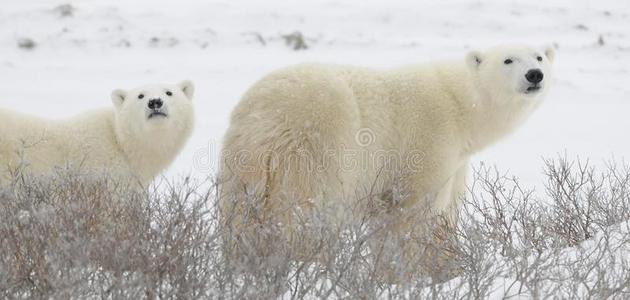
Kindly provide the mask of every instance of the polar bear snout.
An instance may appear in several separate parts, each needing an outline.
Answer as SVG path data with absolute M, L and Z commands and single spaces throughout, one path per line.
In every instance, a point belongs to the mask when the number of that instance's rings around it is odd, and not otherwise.
M 162 117 L 166 118 L 168 116 L 166 112 L 164 103 L 162 99 L 160 98 L 152 98 L 154 99 L 150 99 L 147 103 L 148 113 L 148 119 L 151 119 L 155 117 Z
M 542 82 L 544 78 L 544 74 L 541 69 L 535 68 L 537 69 L 529 69 L 524 76 L 527 83 L 523 93 L 530 95 L 537 95 L 539 91 L 544 87 Z
M 544 76 L 543 72 L 539 69 L 530 69 L 525 75 L 526 78 L 528 82 L 535 84 L 537 84 L 541 82 L 543 80 Z
M 163 102 L 162 99 L 158 98 L 156 99 L 151 99 L 148 103 L 148 108 L 154 110 L 159 109 L 163 106 Z

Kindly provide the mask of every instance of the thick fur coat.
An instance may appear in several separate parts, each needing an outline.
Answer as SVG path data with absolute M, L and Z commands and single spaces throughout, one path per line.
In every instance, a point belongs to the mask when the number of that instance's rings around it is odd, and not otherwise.
M 191 82 L 186 81 L 176 85 L 157 85 L 141 87 L 131 90 L 115 90 L 111 97 L 115 107 L 91 111 L 70 119 L 62 120 L 49 120 L 16 112 L 6 109 L 0 109 L 0 171 L 6 180 L 12 170 L 21 167 L 23 171 L 35 174 L 45 174 L 57 167 L 68 167 L 114 175 L 137 180 L 143 184 L 148 183 L 172 162 L 191 134 L 194 122 L 192 99 L 194 88 Z

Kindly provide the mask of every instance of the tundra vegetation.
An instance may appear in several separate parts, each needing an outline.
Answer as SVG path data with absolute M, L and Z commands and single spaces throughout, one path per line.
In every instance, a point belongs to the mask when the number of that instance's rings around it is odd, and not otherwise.
M 263 217 L 259 200 L 249 199 L 247 214 L 261 223 L 254 234 L 232 232 L 233 228 L 222 227 L 217 211 L 218 185 L 211 179 L 199 182 L 186 178 L 178 180 L 159 180 L 144 191 L 105 175 L 88 174 L 59 168 L 52 176 L 32 177 L 16 168 L 0 189 L 0 297 L 8 299 L 37 298 L 120 299 L 223 299 L 314 298 L 459 299 L 524 296 L 534 298 L 625 298 L 630 296 L 630 167 L 612 162 L 602 169 L 595 169 L 588 162 L 561 158 L 544 161 L 545 190 L 528 189 L 513 178 L 492 167 L 476 166 L 456 226 L 448 236 L 436 239 L 416 234 L 388 234 L 388 230 L 410 214 L 390 207 L 384 215 L 382 205 L 368 197 L 350 210 L 353 217 L 340 222 L 332 222 L 328 211 L 320 211 L 304 217 L 293 229 L 300 234 L 290 236 L 308 247 L 296 251 L 273 219 Z M 238 234 L 239 256 L 235 260 L 223 238 Z M 448 264 L 433 265 L 431 257 L 447 253 Z M 428 228 L 440 220 L 421 220 L 416 228 Z M 410 245 L 418 247 L 411 253 L 405 251 Z

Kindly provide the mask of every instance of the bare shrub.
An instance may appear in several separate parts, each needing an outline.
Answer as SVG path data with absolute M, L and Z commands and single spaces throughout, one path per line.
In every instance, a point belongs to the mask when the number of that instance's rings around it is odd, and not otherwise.
M 210 291 L 211 267 L 215 261 L 214 238 L 210 231 L 212 218 L 207 217 L 211 212 L 208 203 L 209 193 L 197 194 L 195 185 L 187 181 L 146 191 L 137 191 L 133 185 L 117 182 L 106 176 L 89 176 L 60 169 L 54 176 L 37 178 L 21 177 L 8 186 L 2 187 L 0 199 L 0 270 L 0 291 L 4 298 L 84 298 L 97 297 L 128 298 L 168 298 L 176 296 L 180 298 L 194 298 L 207 295 Z
M 426 206 L 404 209 L 395 205 L 383 206 L 382 198 L 388 191 L 374 191 L 367 196 L 308 211 L 286 202 L 286 210 L 295 218 L 296 223 L 284 224 L 265 214 L 258 199 L 252 198 L 234 214 L 251 220 L 248 227 L 235 227 L 218 217 L 218 186 L 210 181 L 195 183 L 188 179 L 173 182 L 163 181 L 143 190 L 107 177 L 60 170 L 51 176 L 31 177 L 16 169 L 10 181 L 0 188 L 0 298 L 246 299 L 358 298 L 363 299 L 473 299 L 525 297 L 529 298 L 614 299 L 627 298 L 630 293 L 630 171 L 626 165 L 611 163 L 600 173 L 587 162 L 573 161 L 562 158 L 544 161 L 545 193 L 538 194 L 495 168 L 480 166 L 475 171 L 456 226 L 440 218 L 424 218 Z
M 289 34 L 281 35 L 281 38 L 284 39 L 286 45 L 295 51 L 304 50 L 308 49 L 308 44 L 307 46 L 306 40 L 303 34 L 299 31 L 295 31 L 295 32 Z
M 70 17 L 74 16 L 76 9 L 72 4 L 63 4 L 56 6 L 53 10 L 54 13 L 59 15 L 61 17 Z
M 25 50 L 30 50 L 34 49 L 37 45 L 37 44 L 33 39 L 29 38 L 21 38 L 17 40 L 17 47 Z

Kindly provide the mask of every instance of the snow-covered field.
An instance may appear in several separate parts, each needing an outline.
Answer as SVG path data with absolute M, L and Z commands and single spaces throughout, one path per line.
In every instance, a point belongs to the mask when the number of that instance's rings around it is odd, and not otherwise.
M 440 59 L 463 58 L 467 51 L 510 42 L 518 42 L 536 45 L 554 44 L 558 47 L 555 65 L 555 84 L 545 103 L 518 132 L 476 156 L 472 162 L 493 165 L 518 177 L 524 186 L 542 187 L 542 158 L 563 155 L 588 159 L 597 166 L 612 160 L 622 161 L 630 151 L 630 37 L 630 0 L 560 0 L 556 1 L 452 0 L 415 1 L 411 0 L 317 0 L 313 1 L 147 0 L 126 1 L 112 0 L 51 1 L 47 0 L 3 0 L 0 6 L 0 107 L 52 118 L 68 117 L 89 109 L 111 106 L 110 93 L 114 88 L 129 88 L 148 83 L 193 80 L 196 85 L 197 126 L 192 138 L 166 176 L 190 174 L 198 178 L 213 175 L 222 136 L 227 127 L 230 112 L 246 89 L 261 76 L 277 68 L 301 62 L 328 62 L 385 68 Z M 297 51 L 285 43 L 284 36 L 295 32 L 304 34 L 308 48 Z M 499 296 L 511 294 L 504 288 L 497 288 Z M 623 223 L 620 232 L 627 234 L 627 223 Z M 587 249 L 597 238 L 582 245 Z
M 167 175 L 189 173 L 201 177 L 211 174 L 230 111 L 245 90 L 256 80 L 271 70 L 301 62 L 327 62 L 379 67 L 390 67 L 439 59 L 463 57 L 468 50 L 509 42 L 520 42 L 536 45 L 555 43 L 558 47 L 555 75 L 556 84 L 542 107 L 517 133 L 475 157 L 474 162 L 492 164 L 517 176 L 525 183 L 540 186 L 541 158 L 564 153 L 602 163 L 613 158 L 621 160 L 630 150 L 627 131 L 630 127 L 630 83 L 630 2 L 622 0 L 578 1 L 502 1 L 496 0 L 458 1 L 352 1 L 330 0 L 304 1 L 241 1 L 215 0 L 147 1 L 86 0 L 82 1 L 5 0 L 0 9 L 0 106 L 53 118 L 59 118 L 78 114 L 87 109 L 112 105 L 108 96 L 113 88 L 128 88 L 151 82 L 173 82 L 188 78 L 196 82 L 197 92 L 195 99 L 198 122 L 193 138 Z M 282 36 L 299 30 L 305 37 L 309 49 L 297 51 L 286 45 Z M 36 46 L 29 50 L 17 46 L 23 39 L 32 39 Z

